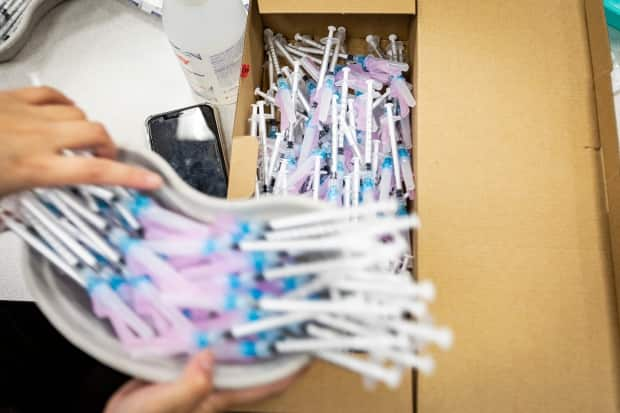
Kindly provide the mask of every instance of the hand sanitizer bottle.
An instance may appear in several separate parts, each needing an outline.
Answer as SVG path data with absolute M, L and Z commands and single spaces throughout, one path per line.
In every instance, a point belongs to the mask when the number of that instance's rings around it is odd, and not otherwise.
M 194 92 L 209 103 L 219 105 L 236 103 L 247 13 L 241 0 L 164 0 L 163 11 L 163 25 L 174 52 L 182 67 L 188 82 Z

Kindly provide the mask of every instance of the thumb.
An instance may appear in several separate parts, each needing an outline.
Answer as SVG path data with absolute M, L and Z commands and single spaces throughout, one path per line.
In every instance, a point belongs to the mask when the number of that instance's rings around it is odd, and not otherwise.
M 173 383 L 158 384 L 144 386 L 133 392 L 118 393 L 109 404 L 106 413 L 126 413 L 131 412 L 154 413 L 165 413 L 190 411 L 212 392 L 213 384 L 213 377 L 214 360 L 211 352 L 205 351 L 192 357 L 179 378 Z
M 210 351 L 206 350 L 197 354 L 191 358 L 186 366 L 182 375 L 178 381 L 174 384 L 182 392 L 190 396 L 204 397 L 205 395 L 213 390 L 213 373 L 215 362 L 213 354 Z
M 201 402 L 213 389 L 213 379 L 214 359 L 212 354 L 208 351 L 204 351 L 191 358 L 179 379 L 173 383 L 165 385 L 166 389 L 159 389 L 156 396 L 160 399 L 156 403 L 159 407 L 159 412 L 188 411 Z

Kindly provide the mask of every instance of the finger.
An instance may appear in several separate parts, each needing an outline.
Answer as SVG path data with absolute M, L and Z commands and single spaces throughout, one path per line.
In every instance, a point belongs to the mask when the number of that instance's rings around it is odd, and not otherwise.
M 41 87 L 32 87 L 14 90 L 10 92 L 11 95 L 27 103 L 36 105 L 49 104 L 57 104 L 72 105 L 75 103 L 57 90 L 47 86 Z
M 183 411 L 190 411 L 196 406 L 213 391 L 213 371 L 215 362 L 211 351 L 203 351 L 190 359 L 180 380 L 175 383 L 176 391 L 183 395 L 183 399 L 187 402 Z
M 83 184 L 116 185 L 138 189 L 151 190 L 156 189 L 161 186 L 162 180 L 160 176 L 144 169 L 125 165 L 115 161 L 100 158 L 76 157 L 68 157 L 57 156 L 34 157 L 18 166 L 20 175 L 28 187 L 45 186 L 55 186 Z
M 114 393 L 112 397 L 108 400 L 105 407 L 104 412 L 113 412 L 118 410 L 117 407 L 129 394 L 134 392 L 148 385 L 147 383 L 140 380 L 134 379 L 126 383 Z
M 121 387 L 117 391 L 114 395 L 122 396 L 128 394 L 146 386 L 149 385 L 147 382 L 137 379 L 134 379 L 127 382 Z
M 112 141 L 112 145 L 107 144 L 93 147 L 91 147 L 92 153 L 98 157 L 103 158 L 112 159 L 116 159 L 118 154 L 118 149 Z
M 208 352 L 202 352 L 192 358 L 179 379 L 173 383 L 150 385 L 143 387 L 136 387 L 133 392 L 122 392 L 127 389 L 122 389 L 113 397 L 114 403 L 110 402 L 105 412 L 113 412 L 120 411 L 154 413 L 189 412 L 207 396 L 212 389 L 213 356 Z
M 55 121 L 75 121 L 86 120 L 86 116 L 84 112 L 75 106 L 69 105 L 61 105 L 56 104 L 52 105 L 45 105 L 34 107 L 33 108 L 36 114 L 45 119 Z
M 56 137 L 53 144 L 56 151 L 64 149 L 94 149 L 99 154 L 105 155 L 105 157 L 115 157 L 116 153 L 116 147 L 103 125 L 96 122 L 74 121 L 69 121 L 65 122 L 60 122 L 47 125 L 51 134 Z
M 271 397 L 273 397 L 281 393 L 289 387 L 302 373 L 302 371 L 292 376 L 267 385 L 240 390 L 224 391 L 219 391 L 210 396 L 195 412 L 198 413 L 208 413 L 225 411 L 231 407 L 241 405 L 252 403 Z

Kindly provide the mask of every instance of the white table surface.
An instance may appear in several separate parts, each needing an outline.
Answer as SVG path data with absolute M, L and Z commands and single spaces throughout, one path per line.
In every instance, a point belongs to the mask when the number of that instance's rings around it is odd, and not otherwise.
M 14 60 L 0 65 L 0 90 L 29 85 L 28 73 L 36 72 L 43 83 L 57 88 L 66 94 L 85 110 L 90 118 L 103 122 L 118 144 L 134 149 L 147 149 L 144 122 L 147 116 L 187 106 L 197 102 L 186 83 L 181 69 L 172 53 L 158 18 L 144 14 L 123 0 L 72 0 L 60 5 L 42 19 L 26 46 Z M 31 300 L 23 282 L 20 266 L 20 241 L 11 234 L 0 234 L 0 300 Z M 220 108 L 222 126 L 228 142 L 231 134 L 234 106 Z

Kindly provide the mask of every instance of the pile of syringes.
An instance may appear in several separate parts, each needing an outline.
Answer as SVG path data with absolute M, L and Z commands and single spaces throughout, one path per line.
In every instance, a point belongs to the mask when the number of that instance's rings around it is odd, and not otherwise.
M 0 0 L 0 43 L 6 41 L 17 28 L 25 11 L 30 4 L 32 0 Z
M 264 33 L 269 88 L 265 91 L 258 88 L 253 92 L 260 99 L 252 107 L 250 135 L 259 137 L 261 148 L 258 175 L 257 193 L 284 194 L 304 194 L 349 208 L 356 208 L 362 204 L 395 198 L 404 209 L 407 199 L 413 199 L 415 188 L 411 157 L 412 141 L 410 114 L 416 103 L 411 88 L 403 75 L 410 70 L 405 60 L 404 43 L 391 34 L 386 51 L 381 46 L 381 39 L 375 35 L 365 37 L 371 53 L 367 55 L 351 55 L 346 52 L 346 28 L 330 26 L 326 38 L 316 42 L 311 36 L 296 34 L 292 43 L 267 28 Z
M 354 371 L 374 381 L 396 386 L 407 367 L 429 373 L 433 368 L 433 358 L 419 353 L 430 343 L 448 349 L 452 339 L 451 330 L 433 325 L 426 304 L 434 299 L 435 291 L 430 281 L 414 282 L 401 259 L 409 248 L 403 234 L 418 225 L 417 216 L 397 214 L 398 204 L 393 200 L 362 205 L 354 212 L 340 208 L 329 208 L 268 220 L 250 219 L 221 215 L 209 223 L 195 221 L 161 206 L 150 196 L 121 188 L 83 185 L 63 188 L 38 189 L 21 194 L 14 209 L 0 209 L 0 220 L 61 272 L 84 288 L 90 297 L 94 314 L 107 321 L 127 352 L 137 358 L 147 358 L 189 355 L 205 348 L 211 349 L 219 362 L 248 363 L 294 353 L 308 354 Z M 351 351 L 365 352 L 368 356 L 353 355 Z

